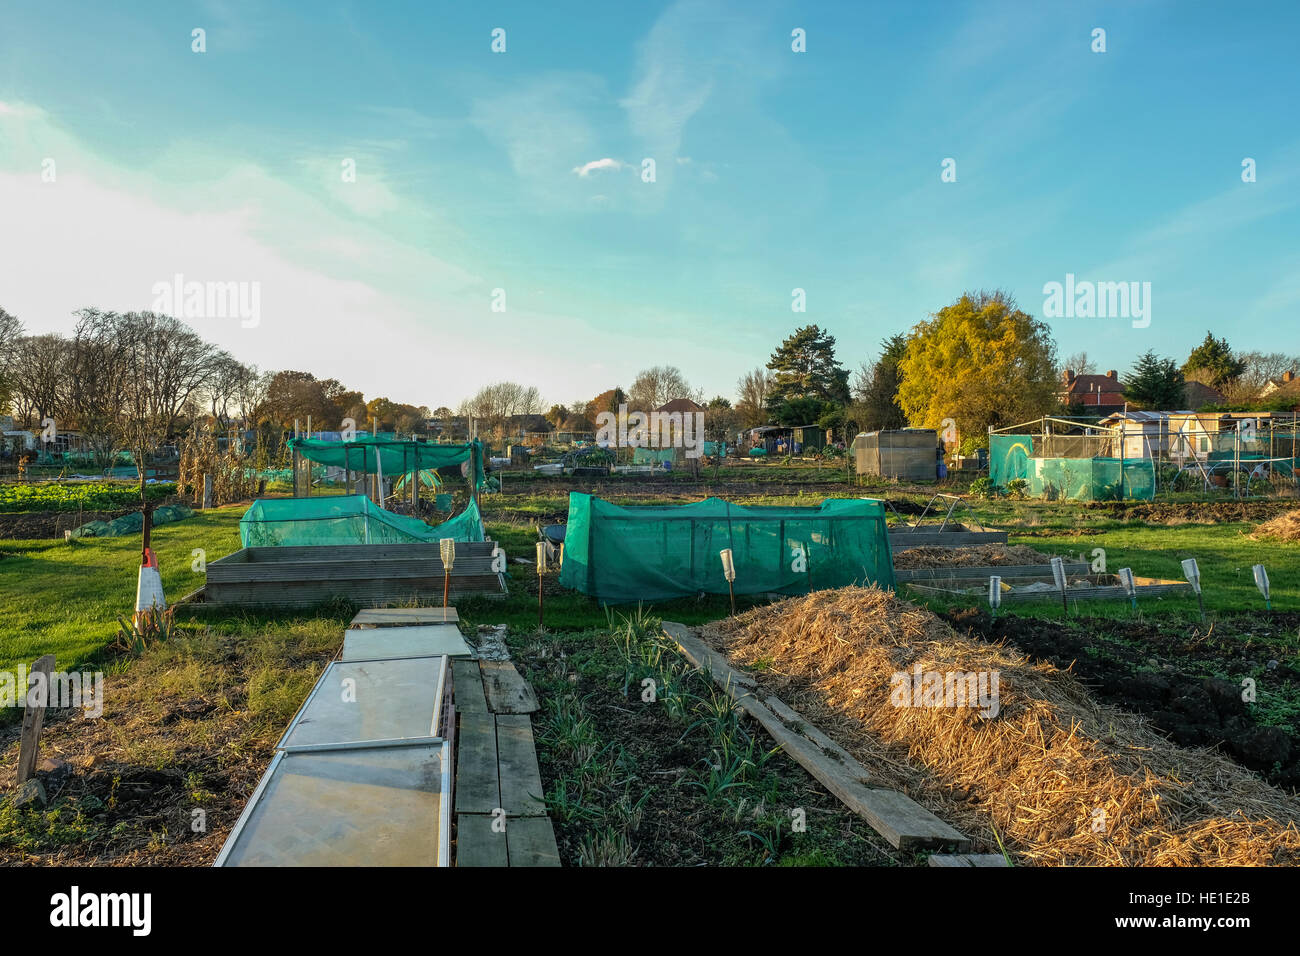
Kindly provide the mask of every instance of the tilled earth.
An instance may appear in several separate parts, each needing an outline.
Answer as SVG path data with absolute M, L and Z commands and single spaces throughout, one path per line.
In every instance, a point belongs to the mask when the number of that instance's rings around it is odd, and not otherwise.
M 943 615 L 959 631 L 993 643 L 1008 643 L 1034 659 L 1072 670 L 1100 700 L 1146 716 L 1175 742 L 1185 746 L 1216 746 L 1275 785 L 1300 789 L 1300 658 L 1297 654 L 1300 613 L 1228 616 L 1204 625 L 1171 620 L 1086 618 L 1065 622 L 1008 615 L 994 619 L 984 609 L 961 609 Z M 1256 700 L 1249 703 L 1243 700 L 1246 679 L 1254 680 Z

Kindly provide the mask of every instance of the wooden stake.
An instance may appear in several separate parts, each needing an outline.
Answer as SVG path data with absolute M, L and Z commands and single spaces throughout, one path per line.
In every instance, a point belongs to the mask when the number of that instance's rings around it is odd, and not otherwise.
M 55 663 L 55 655 L 45 655 L 35 661 L 29 671 L 20 738 L 20 747 L 16 778 L 16 783 L 19 787 L 28 780 L 34 772 L 37 762 L 39 743 L 46 708 L 49 702 L 50 679 Z M 45 693 L 38 702 L 34 703 L 30 700 L 30 693 L 37 674 L 43 674 Z

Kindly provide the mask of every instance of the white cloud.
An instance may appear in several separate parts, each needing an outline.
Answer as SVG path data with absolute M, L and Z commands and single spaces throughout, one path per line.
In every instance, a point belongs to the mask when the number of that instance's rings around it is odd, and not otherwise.
M 607 157 L 601 159 L 592 161 L 578 167 L 574 167 L 573 172 L 579 176 L 585 178 L 594 171 L 609 169 L 616 171 L 624 169 L 628 165 L 620 161 Z

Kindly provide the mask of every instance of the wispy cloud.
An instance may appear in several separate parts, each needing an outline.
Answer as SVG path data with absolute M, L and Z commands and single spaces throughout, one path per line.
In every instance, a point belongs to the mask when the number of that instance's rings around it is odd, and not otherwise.
M 627 164 L 618 160 L 607 157 L 592 161 L 580 166 L 574 167 L 573 172 L 579 176 L 584 178 L 594 171 L 607 170 L 619 171 L 626 168 Z

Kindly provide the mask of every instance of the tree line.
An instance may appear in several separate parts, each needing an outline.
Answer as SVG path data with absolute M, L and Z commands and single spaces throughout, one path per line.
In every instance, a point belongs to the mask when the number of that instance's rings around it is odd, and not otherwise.
M 522 417 L 541 416 L 552 431 L 593 432 L 596 416 L 624 405 L 645 412 L 686 397 L 706 408 L 706 437 L 716 441 L 760 425 L 818 425 L 843 438 L 855 432 L 906 427 L 956 428 L 966 447 L 982 444 L 988 430 L 1062 412 L 1063 370 L 1090 375 L 1097 370 L 1085 352 L 1058 361 L 1048 325 L 1020 310 L 1005 291 L 968 292 L 910 329 L 882 340 L 879 355 L 850 372 L 836 356 L 836 338 L 816 324 L 799 327 L 779 344 L 766 363 L 739 378 L 734 401 L 720 394 L 708 399 L 673 365 L 656 365 L 638 372 L 627 391 L 617 386 L 592 398 L 547 406 L 537 388 L 508 381 L 485 385 L 452 410 L 399 403 L 384 397 L 371 399 L 337 381 L 297 370 L 261 371 L 206 341 L 182 321 L 157 313 L 79 310 L 72 334 L 26 335 L 19 319 L 0 308 L 0 407 L 11 410 L 19 426 L 37 428 L 52 418 L 60 429 L 77 428 L 99 464 L 109 465 L 121 450 L 132 451 L 138 463 L 173 436 L 197 424 L 218 429 L 235 426 L 285 429 L 311 420 L 313 430 L 337 430 L 350 421 L 357 429 L 425 433 L 431 422 L 475 419 L 482 435 L 517 435 Z M 1300 358 L 1283 353 L 1238 352 L 1209 332 L 1183 363 L 1147 351 L 1116 384 L 1134 408 L 1183 408 L 1187 382 L 1202 382 L 1224 394 L 1223 406 L 1294 407 L 1298 395 L 1285 389 L 1272 399 L 1260 398 L 1263 387 L 1300 367 Z

